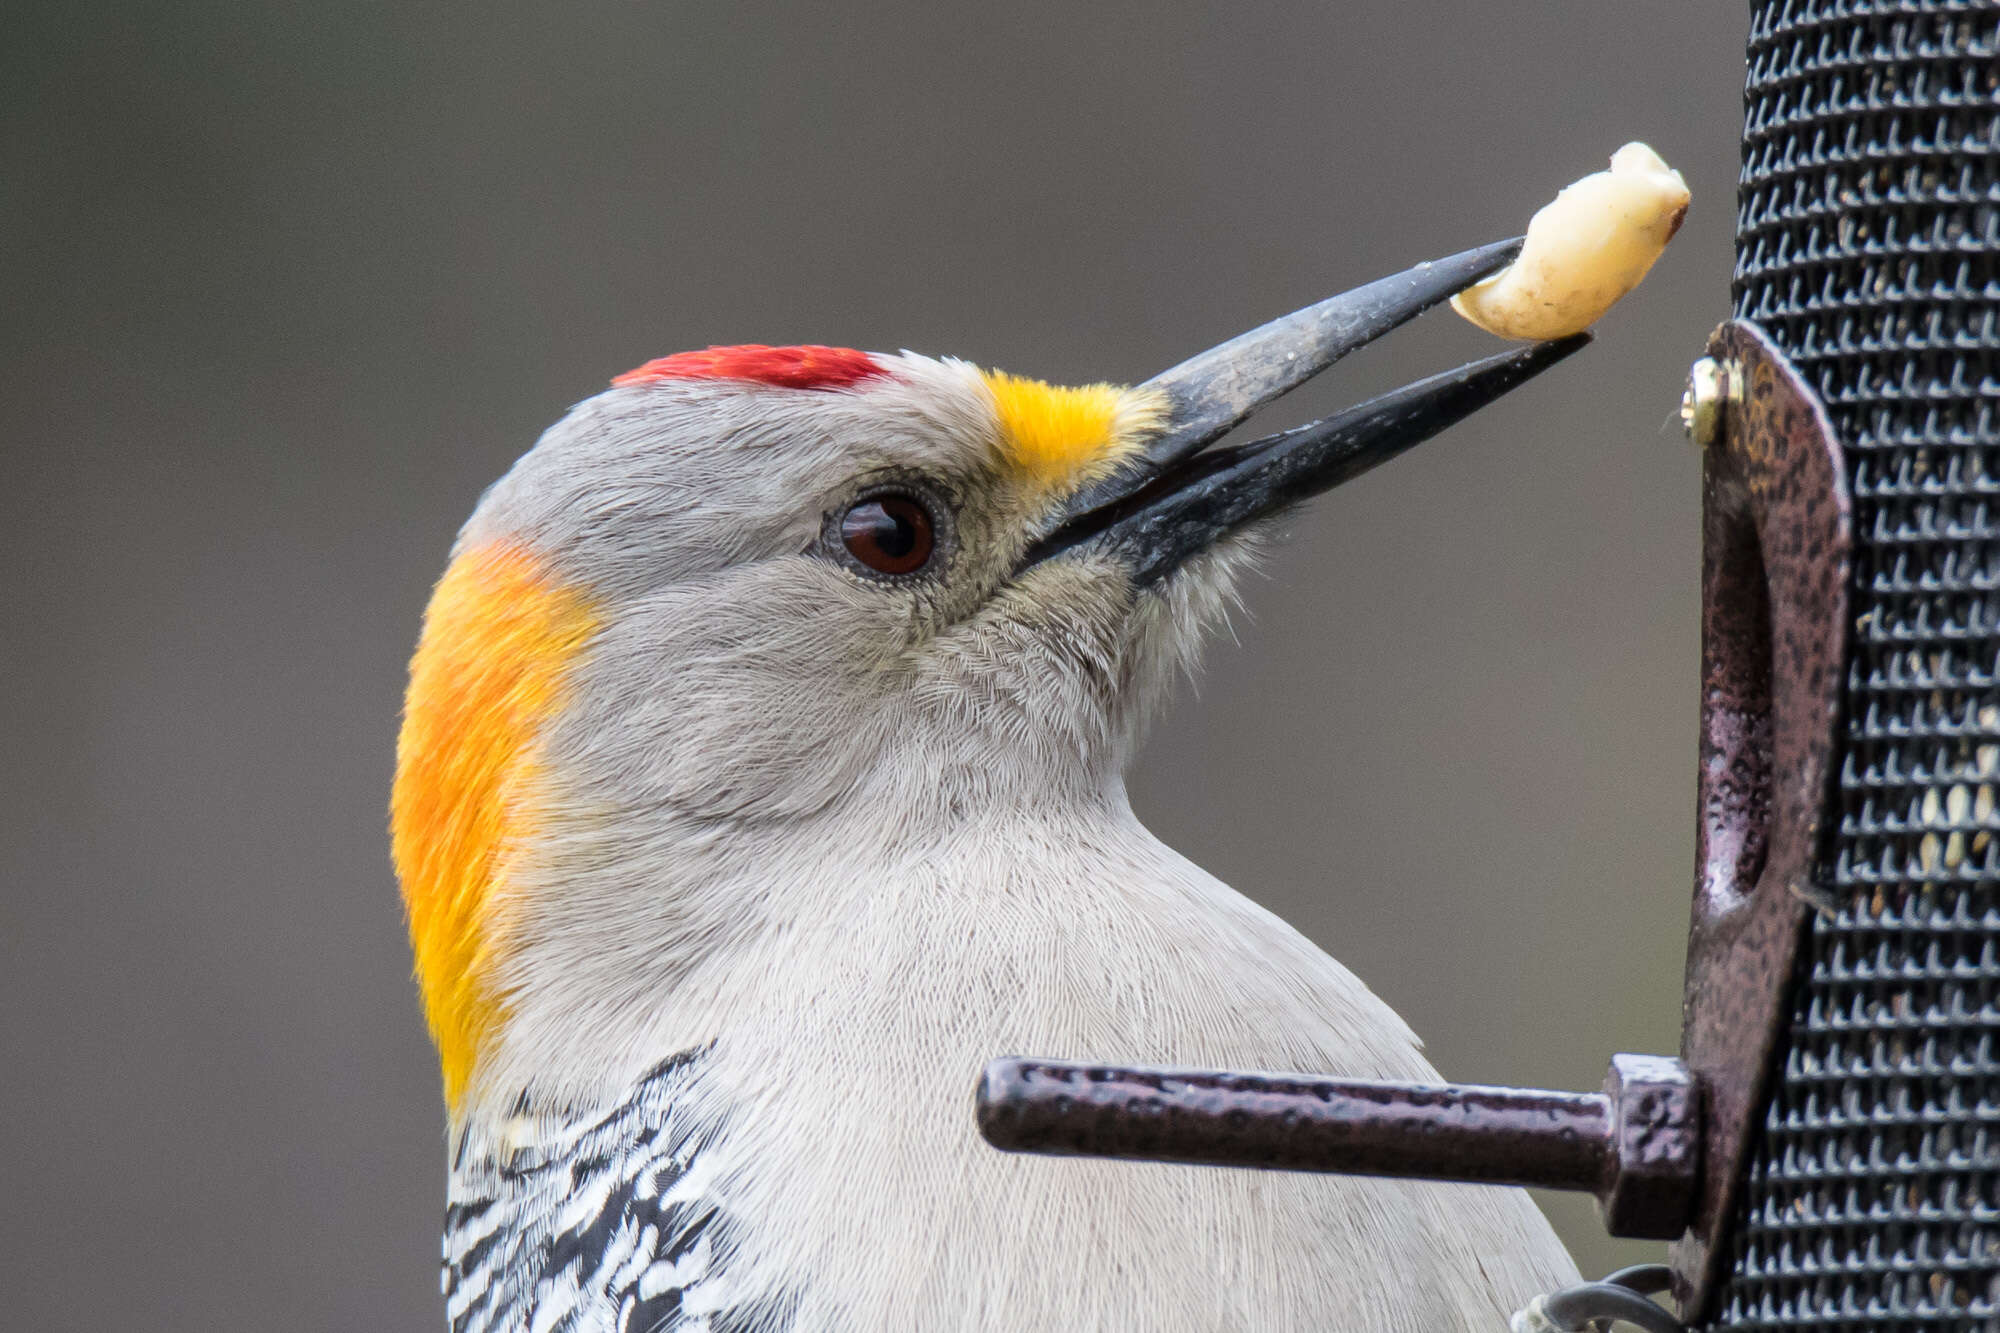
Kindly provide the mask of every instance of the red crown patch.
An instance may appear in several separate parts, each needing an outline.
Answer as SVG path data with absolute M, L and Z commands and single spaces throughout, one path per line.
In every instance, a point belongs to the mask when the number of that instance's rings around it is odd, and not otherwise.
M 611 384 L 622 387 L 685 379 L 735 379 L 788 388 L 809 389 L 843 388 L 887 372 L 871 355 L 852 349 L 814 345 L 774 346 L 751 344 L 713 347 L 658 358 L 616 377 Z

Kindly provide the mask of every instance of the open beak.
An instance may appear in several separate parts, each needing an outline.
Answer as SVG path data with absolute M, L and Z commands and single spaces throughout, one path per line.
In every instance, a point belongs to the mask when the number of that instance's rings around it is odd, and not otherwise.
M 1321 420 L 1241 445 L 1208 449 L 1247 417 L 1342 358 L 1511 262 L 1520 247 L 1517 238 L 1411 268 L 1285 316 L 1190 359 L 1148 382 L 1170 404 L 1167 425 L 1120 472 L 1079 492 L 1022 559 L 1022 568 L 1088 542 L 1118 554 L 1141 586 L 1157 580 L 1225 535 L 1265 515 L 1336 486 L 1431 437 L 1588 343 L 1587 333 L 1506 353 L 1422 380 Z

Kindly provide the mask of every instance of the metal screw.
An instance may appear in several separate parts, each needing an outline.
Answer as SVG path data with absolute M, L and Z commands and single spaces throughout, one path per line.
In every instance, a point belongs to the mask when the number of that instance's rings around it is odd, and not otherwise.
M 1739 395 L 1740 376 L 1734 362 L 1705 357 L 1696 361 L 1691 368 L 1680 406 L 1680 415 L 1688 437 L 1698 446 L 1706 447 L 1716 439 L 1723 407 Z

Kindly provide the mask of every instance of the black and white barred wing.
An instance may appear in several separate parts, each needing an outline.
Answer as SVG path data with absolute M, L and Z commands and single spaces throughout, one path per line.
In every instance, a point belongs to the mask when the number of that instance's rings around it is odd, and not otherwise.
M 684 1097 L 699 1057 L 690 1052 L 657 1068 L 611 1113 L 593 1118 L 518 1117 L 496 1131 L 466 1135 L 455 1153 L 445 1225 L 443 1286 L 452 1333 L 719 1333 L 775 1325 L 729 1305 L 721 1268 L 725 1225 L 718 1217 L 704 1181 L 703 1140 L 673 1109 Z

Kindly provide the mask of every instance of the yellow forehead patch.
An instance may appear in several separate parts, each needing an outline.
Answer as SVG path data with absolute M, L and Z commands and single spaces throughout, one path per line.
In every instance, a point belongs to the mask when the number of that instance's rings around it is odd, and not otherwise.
M 982 372 L 996 404 L 1004 462 L 1013 473 L 1040 491 L 1053 492 L 1070 490 L 1107 475 L 1164 423 L 1168 407 L 1163 396 L 1151 390 L 1103 384 L 1067 388 L 997 372 Z
M 392 853 L 402 888 L 425 1013 L 440 1056 L 446 1098 L 455 1110 L 476 1063 L 481 1043 L 500 1020 L 500 1007 L 487 982 L 499 934 L 492 893 L 509 853 L 534 831 L 535 815 L 529 800 L 541 724 L 560 705 L 569 667 L 598 624 L 591 606 L 581 593 L 552 582 L 532 555 L 512 545 L 494 544 L 466 550 L 453 560 L 434 592 L 411 668 L 391 806 Z

